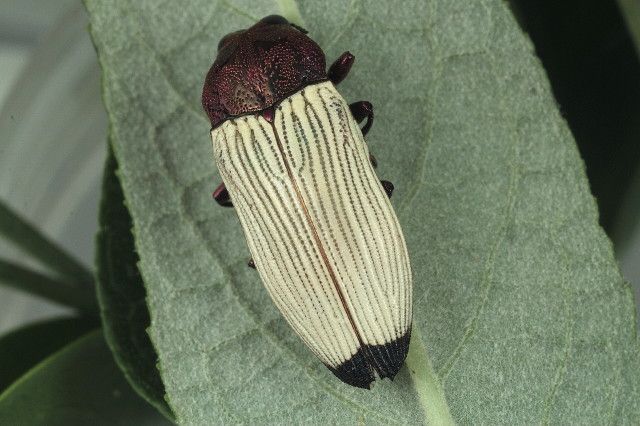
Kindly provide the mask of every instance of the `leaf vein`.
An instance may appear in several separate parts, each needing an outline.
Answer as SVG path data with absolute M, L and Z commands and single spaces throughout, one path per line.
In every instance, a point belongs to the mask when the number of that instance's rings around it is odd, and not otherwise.
M 550 424 L 550 412 L 558 389 L 562 383 L 567 370 L 571 352 L 574 321 L 574 310 L 569 299 L 569 290 L 565 290 L 565 309 L 567 313 L 568 322 L 565 334 L 565 340 L 564 355 L 556 371 L 555 378 L 548 395 L 545 399 L 545 406 L 544 415 L 541 423 L 545 425 Z M 562 252 L 565 254 L 565 260 L 568 264 L 566 257 L 566 252 Z
M 513 158 L 511 166 L 511 173 L 509 186 L 506 197 L 506 203 L 503 224 L 502 228 L 488 257 L 485 266 L 485 271 L 481 285 L 481 294 L 479 298 L 478 303 L 473 315 L 470 319 L 461 339 L 449 358 L 437 372 L 444 384 L 453 367 L 460 357 L 467 343 L 475 333 L 479 319 L 489 299 L 489 294 L 493 286 L 493 269 L 495 265 L 496 257 L 500 248 L 506 239 L 509 225 L 512 222 L 515 209 L 515 203 L 520 173 L 518 161 L 519 157 L 519 146 L 521 139 L 516 133 Z

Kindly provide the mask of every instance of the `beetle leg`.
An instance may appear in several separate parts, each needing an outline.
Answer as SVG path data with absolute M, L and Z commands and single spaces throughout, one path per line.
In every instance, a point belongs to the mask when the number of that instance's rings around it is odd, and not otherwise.
M 330 81 L 335 85 L 339 84 L 348 74 L 353 63 L 355 58 L 351 53 L 347 51 L 340 55 L 340 56 L 330 67 L 327 74 Z
M 212 195 L 215 200 L 220 206 L 227 207 L 233 207 L 229 194 L 226 188 L 224 183 L 221 183 L 214 191 Z
M 381 179 L 381 183 L 384 190 L 388 197 L 390 199 L 394 189 L 394 186 L 390 181 L 382 180 Z
M 247 266 L 253 269 L 256 269 L 255 263 L 253 259 L 251 257 L 247 263 Z
M 378 163 L 377 162 L 376 158 L 372 155 L 374 154 L 369 154 L 369 158 L 370 162 L 374 169 L 377 168 Z
M 361 123 L 367 117 L 367 121 L 361 130 L 365 137 L 372 125 L 374 116 L 373 107 L 371 103 L 367 101 L 359 101 L 349 105 L 350 110 L 356 122 Z

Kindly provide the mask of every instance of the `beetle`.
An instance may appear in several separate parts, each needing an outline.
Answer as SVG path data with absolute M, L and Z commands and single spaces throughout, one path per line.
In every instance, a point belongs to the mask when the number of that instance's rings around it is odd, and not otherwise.
M 372 105 L 364 100 L 348 105 L 335 87 L 350 71 L 355 56 L 346 51 L 326 71 L 324 53 L 302 28 L 275 14 L 262 19 L 248 29 L 231 33 L 220 39 L 216 58 L 205 79 L 201 103 L 210 120 L 214 159 L 223 181 L 212 195 L 221 206 L 235 207 L 252 257 L 249 265 L 256 268 L 271 298 L 286 320 L 307 346 L 339 379 L 353 386 L 368 389 L 376 378 L 394 378 L 407 356 L 412 324 L 412 276 L 405 240 L 390 201 L 393 185 L 376 177 L 375 162 L 364 140 L 374 118 Z

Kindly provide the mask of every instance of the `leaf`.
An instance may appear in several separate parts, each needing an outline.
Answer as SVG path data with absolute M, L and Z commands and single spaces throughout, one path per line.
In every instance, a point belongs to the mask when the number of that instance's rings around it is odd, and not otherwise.
M 80 262 L 67 253 L 65 249 L 53 242 L 32 224 L 28 222 L 16 212 L 11 209 L 8 204 L 0 201 L 0 235 L 19 247 L 27 254 L 40 261 L 64 278 L 68 285 L 81 291 L 94 280 L 92 274 Z
M 86 335 L 40 363 L 0 395 L 0 424 L 10 425 L 27 424 L 67 425 L 72 424 L 147 425 L 158 425 L 168 423 L 154 409 L 132 391 L 114 362 L 99 329 Z
M 97 290 L 103 322 L 105 338 L 111 349 L 117 363 L 134 389 L 168 418 L 172 418 L 171 412 L 164 399 L 164 387 L 156 366 L 157 356 L 145 328 L 149 327 L 149 315 L 145 301 L 145 289 L 137 267 L 138 257 L 134 245 L 131 218 L 124 202 L 124 197 L 117 175 L 117 163 L 110 148 L 105 168 L 100 209 L 100 230 L 97 236 L 96 258 L 97 270 Z
M 5 238 L 23 250 L 25 254 L 36 259 L 51 270 L 45 274 L 14 263 L 6 259 L 0 259 L 0 283 L 50 300 L 71 307 L 89 315 L 97 315 L 97 303 L 93 286 L 93 277 L 91 272 L 59 246 L 38 230 L 34 225 L 29 223 L 5 203 L 0 200 L 0 237 Z
M 627 27 L 633 41 L 639 57 L 640 57 L 640 5 L 632 0 L 618 0 L 618 4 L 621 12 L 626 22 Z
M 60 304 L 70 307 L 90 316 L 97 316 L 97 302 L 94 288 L 87 283 L 80 283 L 80 285 L 74 285 L 63 279 L 55 278 L 32 269 L 28 267 L 17 264 L 5 259 L 0 259 L 0 284 L 5 285 Z
M 30 368 L 51 354 L 90 330 L 95 328 L 97 324 L 93 319 L 71 317 L 67 318 L 61 318 L 39 322 L 22 327 L 6 334 L 0 338 L 0 386 L 0 393 Z
M 640 421 L 640 364 L 631 292 L 619 274 L 609 241 L 598 226 L 596 209 L 573 138 L 557 109 L 545 75 L 530 44 L 501 0 L 357 3 L 305 2 L 298 4 L 305 25 L 330 60 L 348 48 L 358 60 L 340 90 L 349 102 L 368 97 L 376 109 L 376 124 L 367 141 L 380 162 L 379 175 L 396 183 L 394 202 L 406 236 L 414 272 L 415 320 L 409 368 L 402 370 L 394 382 L 382 381 L 370 392 L 342 385 L 305 349 L 275 309 L 254 271 L 245 267 L 248 252 L 234 212 L 216 207 L 208 195 L 219 179 L 212 165 L 208 123 L 199 107 L 200 88 L 222 34 L 251 25 L 258 18 L 278 11 L 272 3 L 196 1 L 185 4 L 88 0 L 93 35 L 103 69 L 104 92 L 123 189 L 131 213 L 151 318 L 150 334 L 158 354 L 169 403 L 180 423 L 234 422 L 257 423 L 394 423 L 445 422 L 449 414 L 459 423 L 615 423 Z

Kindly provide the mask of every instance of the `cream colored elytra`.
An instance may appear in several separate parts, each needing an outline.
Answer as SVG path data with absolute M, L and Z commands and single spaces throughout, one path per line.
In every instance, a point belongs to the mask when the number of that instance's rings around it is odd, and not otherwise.
M 352 357 L 362 345 L 384 345 L 406 334 L 411 326 L 412 278 L 405 241 L 393 209 L 370 163 L 368 149 L 358 126 L 341 96 L 330 81 L 309 86 L 287 98 L 276 108 L 273 124 L 256 114 L 229 119 L 212 131 L 215 161 L 240 219 L 252 257 L 263 282 L 275 303 L 288 322 L 307 345 L 326 365 L 336 368 Z

